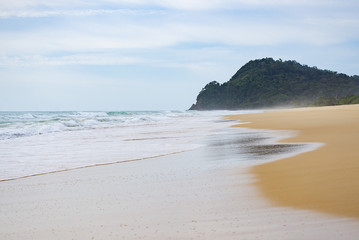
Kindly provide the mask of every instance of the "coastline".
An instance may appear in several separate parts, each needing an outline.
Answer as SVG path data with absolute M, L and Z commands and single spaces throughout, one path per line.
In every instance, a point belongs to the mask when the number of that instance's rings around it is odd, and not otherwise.
M 180 153 L 152 158 L 146 160 L 95 166 L 7 181 L 0 182 L 0 239 L 157 239 L 324 239 L 356 239 L 359 234 L 359 222 L 352 218 L 338 217 L 311 211 L 272 206 L 253 186 L 256 182 L 248 168 L 259 163 L 252 158 L 261 159 L 263 153 L 250 146 L 264 146 L 277 137 L 266 131 L 232 128 L 228 128 L 213 133 L 198 142 L 204 147 Z M 274 160 L 277 153 L 272 153 L 270 158 Z M 292 148 L 284 150 L 291 152 Z M 250 154 L 245 153 L 249 148 Z
M 306 152 L 292 157 L 258 165 L 251 168 L 250 172 L 256 176 L 256 185 L 264 196 L 271 200 L 274 205 L 313 210 L 345 217 L 359 218 L 359 151 L 358 147 L 359 137 L 359 105 L 307 108 L 272 111 L 263 113 L 234 116 L 228 118 L 245 122 L 235 127 L 245 127 L 257 129 L 288 130 L 298 131 L 296 136 L 281 140 L 280 142 L 292 143 L 309 142 L 321 142 L 325 144 L 314 151 Z

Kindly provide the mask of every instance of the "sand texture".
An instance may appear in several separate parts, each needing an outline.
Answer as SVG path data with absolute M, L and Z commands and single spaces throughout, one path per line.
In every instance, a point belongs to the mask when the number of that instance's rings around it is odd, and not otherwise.
M 280 206 L 288 206 L 303 209 L 317 210 L 322 212 L 349 217 L 359 218 L 359 105 L 307 108 L 267 112 L 258 114 L 242 115 L 230 118 L 250 123 L 237 126 L 261 129 L 290 130 L 298 130 L 297 135 L 288 139 L 283 139 L 282 142 L 321 142 L 325 144 L 317 150 L 305 153 L 289 158 L 258 165 L 253 167 L 251 172 L 255 174 L 257 179 L 256 184 L 264 195 Z

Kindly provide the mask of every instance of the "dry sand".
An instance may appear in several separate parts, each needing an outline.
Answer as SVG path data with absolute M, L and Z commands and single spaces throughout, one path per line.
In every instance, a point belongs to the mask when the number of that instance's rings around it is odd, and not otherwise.
M 251 123 L 237 126 L 261 129 L 290 130 L 297 130 L 298 134 L 294 137 L 282 140 L 282 142 L 322 142 L 326 144 L 314 151 L 304 153 L 293 157 L 255 166 L 251 172 L 255 174 L 257 179 L 256 184 L 264 195 L 280 206 L 288 206 L 303 209 L 317 210 L 322 212 L 349 217 L 359 218 L 359 105 L 307 108 L 267 112 L 258 114 L 242 115 L 230 118 Z

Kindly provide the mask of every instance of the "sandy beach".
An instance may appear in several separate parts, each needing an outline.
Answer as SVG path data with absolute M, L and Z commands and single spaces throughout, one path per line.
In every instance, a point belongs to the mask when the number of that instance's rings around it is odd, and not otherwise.
M 275 191 L 260 181 L 268 175 L 262 169 L 277 164 L 320 152 L 329 144 L 313 152 L 301 154 L 296 157 L 259 165 L 263 156 L 255 151 L 243 154 L 252 144 L 267 147 L 266 143 L 262 143 L 258 139 L 266 138 L 269 142 L 273 142 L 266 131 L 241 128 L 229 128 L 222 132 L 218 132 L 200 141 L 204 146 L 195 150 L 144 160 L 85 168 L 48 174 L 8 181 L 0 182 L 0 239 L 228 239 L 357 239 L 359 235 L 359 222 L 357 218 L 352 218 L 350 214 L 332 215 L 330 211 L 311 211 L 318 208 L 305 208 L 279 202 L 274 205 L 270 193 Z M 272 114 L 284 114 L 279 112 L 251 115 L 240 115 L 241 120 L 254 122 Z M 301 135 L 294 139 L 287 139 L 283 141 L 323 142 L 324 139 Z M 307 111 L 313 111 L 312 118 L 316 116 L 317 109 L 288 110 L 300 114 Z M 341 109 L 345 112 L 357 111 L 358 106 L 349 106 Z M 283 126 L 283 129 L 302 130 L 295 127 Z M 262 125 L 252 125 L 243 126 L 262 128 Z M 286 189 L 284 196 L 291 190 Z M 272 128 L 263 124 L 263 128 Z M 317 125 L 323 125 L 320 120 Z
M 297 134 L 293 137 L 281 140 L 281 142 L 321 142 L 325 144 L 317 150 L 301 154 L 290 158 L 254 166 L 251 172 L 256 175 L 257 180 L 256 184 L 263 194 L 279 206 L 288 206 L 297 208 L 314 210 L 346 217 L 359 217 L 359 151 L 358 147 L 359 139 L 359 105 L 346 105 L 329 107 L 307 108 L 268 112 L 260 114 L 254 114 L 232 117 L 248 124 L 237 126 L 261 129 L 288 130 L 296 130 Z

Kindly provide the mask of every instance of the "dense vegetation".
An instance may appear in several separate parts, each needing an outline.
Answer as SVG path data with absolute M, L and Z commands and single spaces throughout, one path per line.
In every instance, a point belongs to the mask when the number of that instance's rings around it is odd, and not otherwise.
M 286 61 L 278 60 L 276 61 L 271 58 L 265 58 L 263 59 L 250 61 L 237 71 L 237 72 L 229 81 L 222 84 L 215 81 L 209 83 L 202 89 L 197 97 L 197 101 L 190 109 L 195 110 L 232 109 L 265 108 L 263 107 L 284 106 L 333 105 L 341 104 L 359 103 L 359 76 L 351 76 L 327 70 L 321 70 L 315 67 L 310 67 L 306 65 L 302 65 L 295 61 Z

